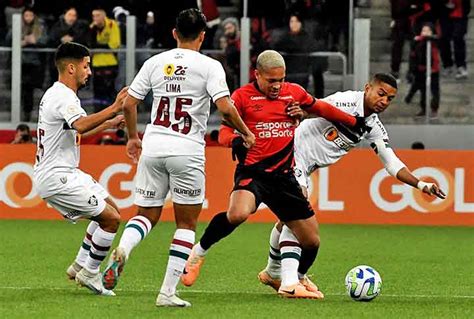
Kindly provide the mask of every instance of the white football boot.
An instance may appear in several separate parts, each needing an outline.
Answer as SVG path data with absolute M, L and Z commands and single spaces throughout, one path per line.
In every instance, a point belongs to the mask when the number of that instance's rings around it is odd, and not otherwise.
M 75 262 L 74 262 L 67 268 L 66 272 L 68 279 L 73 280 L 75 280 L 77 273 L 84 268 Z
M 115 293 L 111 290 L 105 289 L 102 283 L 102 277 L 101 273 L 93 274 L 83 268 L 83 269 L 79 271 L 76 275 L 75 280 L 79 285 L 86 287 L 96 294 L 100 295 L 111 296 L 115 296 Z
M 192 305 L 189 302 L 181 299 L 175 294 L 175 295 L 168 296 L 164 294 L 160 293 L 159 293 L 156 300 L 156 306 L 159 307 L 189 307 Z

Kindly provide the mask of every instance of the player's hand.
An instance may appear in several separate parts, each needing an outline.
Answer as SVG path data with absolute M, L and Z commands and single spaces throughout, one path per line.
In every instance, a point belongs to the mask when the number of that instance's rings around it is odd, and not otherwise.
M 141 154 L 142 148 L 142 144 L 141 140 L 137 137 L 138 138 L 130 138 L 127 143 L 126 148 L 127 156 L 132 159 L 133 163 L 137 163 Z
M 126 124 L 124 115 L 117 115 L 117 116 L 107 121 L 107 124 L 108 122 L 110 128 L 117 129 L 122 129 L 125 127 L 125 123 Z
M 238 160 L 239 163 L 244 164 L 248 152 L 248 148 L 244 145 L 244 139 L 240 136 L 236 137 L 232 140 L 232 159 L 233 161 Z
M 419 181 L 417 187 L 425 193 L 429 195 L 434 195 L 439 198 L 441 199 L 445 199 L 446 198 L 446 194 L 434 183 L 428 183 L 421 181 Z
M 242 135 L 242 137 L 244 141 L 243 145 L 248 149 L 252 148 L 254 146 L 256 141 L 255 136 L 252 132 L 248 132 L 250 133 L 246 135 Z
M 124 87 L 124 89 L 123 87 L 117 95 L 113 105 L 114 105 L 115 111 L 117 113 L 122 112 L 123 104 L 124 101 L 128 94 L 128 86 Z
M 291 117 L 295 126 L 298 126 L 301 121 L 307 116 L 307 112 L 301 109 L 300 104 L 301 103 L 297 102 L 294 101 L 289 103 L 286 109 L 287 115 Z
M 354 127 L 351 129 L 354 131 L 358 134 L 361 135 L 365 134 L 366 132 L 369 133 L 372 129 L 371 127 L 367 126 L 365 122 L 365 118 L 363 117 L 356 116 L 356 123 Z

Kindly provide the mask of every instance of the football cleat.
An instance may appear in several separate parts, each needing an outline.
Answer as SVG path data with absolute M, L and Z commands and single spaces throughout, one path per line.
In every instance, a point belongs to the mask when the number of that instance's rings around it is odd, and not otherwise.
M 282 286 L 279 288 L 278 293 L 281 297 L 288 298 L 313 299 L 323 299 L 324 295 L 320 292 L 319 291 L 315 292 L 308 291 L 301 283 L 294 284 L 296 285 L 286 287 Z
M 75 278 L 77 274 L 83 267 L 78 264 L 75 262 L 74 262 L 67 268 L 66 273 L 69 280 L 75 280 Z
M 125 264 L 126 258 L 125 252 L 122 247 L 118 247 L 113 250 L 111 255 L 107 266 L 102 275 L 102 281 L 103 285 L 106 289 L 111 290 L 115 288 L 118 283 L 118 280 Z
M 174 295 L 168 296 L 164 294 L 160 293 L 159 293 L 156 300 L 156 306 L 159 307 L 189 307 L 192 305 L 189 302 L 181 299 L 178 296 Z
M 102 277 L 100 273 L 94 274 L 91 273 L 85 269 L 83 269 L 76 274 L 75 281 L 81 286 L 83 286 L 89 289 L 93 292 L 98 295 L 115 296 L 115 293 L 111 290 L 105 289 L 102 283 Z
M 201 268 L 205 260 L 204 256 L 198 256 L 195 252 L 194 247 L 187 261 L 186 262 L 184 270 L 182 275 L 181 276 L 181 282 L 186 286 L 191 286 L 194 284 L 198 277 L 200 272 L 200 268 Z
M 300 279 L 300 282 L 308 291 L 312 292 L 316 292 L 320 290 L 319 289 L 315 283 L 311 281 L 309 277 L 306 275 L 304 275 L 304 277 Z
M 276 290 L 278 292 L 279 289 L 281 285 L 281 281 L 279 278 L 275 278 L 271 277 L 269 273 L 265 270 L 263 270 L 258 274 L 258 278 L 261 283 L 269 286 Z

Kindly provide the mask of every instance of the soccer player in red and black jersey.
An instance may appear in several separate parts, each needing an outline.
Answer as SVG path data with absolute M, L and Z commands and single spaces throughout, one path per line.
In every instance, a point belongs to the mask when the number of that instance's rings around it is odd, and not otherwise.
M 229 210 L 214 216 L 199 243 L 195 245 L 186 265 L 184 273 L 181 278 L 183 283 L 189 287 L 195 282 L 207 251 L 213 244 L 230 234 L 234 229 L 256 211 L 261 202 L 265 203 L 285 225 L 282 231 L 280 246 L 282 261 L 282 281 L 279 294 L 285 297 L 322 299 L 323 295 L 313 283 L 309 289 L 298 280 L 297 270 L 302 249 L 309 255 L 316 257 L 319 245 L 319 227 L 313 211 L 296 180 L 293 174 L 294 133 L 301 110 L 321 116 L 331 121 L 340 123 L 355 131 L 361 132 L 366 129 L 364 118 L 357 118 L 339 110 L 327 103 L 314 98 L 299 85 L 285 82 L 285 64 L 281 55 L 276 51 L 268 50 L 260 54 L 257 60 L 256 81 L 240 88 L 233 93 L 232 98 L 236 107 L 245 123 L 256 137 L 254 148 L 248 149 L 244 146 L 243 139 L 224 123 L 220 131 L 219 142 L 232 148 L 239 161 L 234 178 L 235 185 L 230 198 Z

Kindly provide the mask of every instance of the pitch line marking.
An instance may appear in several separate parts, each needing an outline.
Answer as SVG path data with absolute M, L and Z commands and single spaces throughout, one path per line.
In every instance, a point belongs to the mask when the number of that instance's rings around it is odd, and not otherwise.
M 470 299 L 474 299 L 474 295 L 409 295 L 387 294 L 381 294 L 382 297 L 388 297 L 423 298 L 449 298 Z M 0 290 L 42 290 L 63 291 L 74 290 L 81 289 L 78 287 L 45 287 L 7 286 L 0 286 Z M 260 295 L 274 295 L 275 293 L 256 292 L 222 291 L 201 290 L 191 289 L 185 289 L 183 290 L 179 290 L 179 292 L 201 293 L 210 294 L 237 294 Z M 113 291 L 120 292 L 157 292 L 158 288 L 156 289 L 116 289 Z M 344 296 L 347 294 L 339 293 L 325 293 L 326 296 Z

